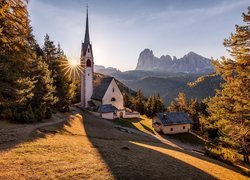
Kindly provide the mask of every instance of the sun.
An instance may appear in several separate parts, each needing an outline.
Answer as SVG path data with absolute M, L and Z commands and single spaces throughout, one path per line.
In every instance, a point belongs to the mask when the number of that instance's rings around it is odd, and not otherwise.
M 71 60 L 73 59 L 69 60 L 69 64 L 73 67 L 75 67 L 79 65 L 79 63 L 75 60 Z
M 70 58 L 70 59 L 67 60 L 69 61 L 66 61 L 63 63 L 61 65 L 64 72 L 64 75 L 70 77 L 74 82 L 75 80 L 80 78 L 80 75 L 82 71 L 82 69 L 78 61 L 75 59 Z

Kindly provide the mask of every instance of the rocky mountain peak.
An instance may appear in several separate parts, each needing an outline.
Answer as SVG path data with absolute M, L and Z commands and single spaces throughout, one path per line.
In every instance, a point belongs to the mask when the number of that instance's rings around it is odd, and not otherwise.
M 144 49 L 140 54 L 139 56 L 137 65 L 136 70 L 156 71 L 173 72 L 197 73 L 206 73 L 211 72 L 213 71 L 213 67 L 211 63 L 211 60 L 200 55 L 192 51 L 185 55 L 181 58 L 177 59 L 174 55 L 173 59 L 168 55 L 163 55 L 159 58 L 154 56 L 153 51 L 149 49 Z

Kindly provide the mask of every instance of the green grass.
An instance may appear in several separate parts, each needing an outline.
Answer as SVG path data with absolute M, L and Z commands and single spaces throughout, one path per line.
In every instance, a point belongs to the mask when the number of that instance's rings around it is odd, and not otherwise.
M 126 127 L 135 129 L 149 134 L 155 134 L 155 132 L 156 132 L 152 126 L 152 119 L 150 119 L 145 116 L 141 116 L 140 118 L 136 118 L 122 119 L 116 119 L 114 122 L 115 124 L 120 125 Z
M 199 145 L 204 146 L 205 144 L 205 142 L 203 140 L 196 136 L 190 133 L 181 133 L 183 134 L 179 134 L 167 135 L 167 137 L 174 139 L 175 139 L 181 142 L 186 143 L 193 145 Z
M 140 131 L 150 134 L 156 134 L 156 132 L 152 126 L 152 119 L 150 119 L 145 116 L 141 116 L 141 118 L 125 119 L 116 119 L 114 122 L 115 124 L 120 125 L 126 127 L 133 128 Z M 183 134 L 166 135 L 162 134 L 161 136 L 167 138 L 169 138 L 180 141 L 180 142 L 192 145 L 196 145 L 203 146 L 205 145 L 205 142 L 203 140 L 196 136 L 190 133 L 181 133 Z

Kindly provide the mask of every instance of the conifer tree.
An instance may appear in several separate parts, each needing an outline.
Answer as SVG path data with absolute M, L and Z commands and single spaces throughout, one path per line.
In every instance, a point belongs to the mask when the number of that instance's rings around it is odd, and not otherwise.
M 183 93 L 179 93 L 177 98 L 173 101 L 171 103 L 169 107 L 168 108 L 169 111 L 184 111 L 186 112 L 188 107 L 188 103 L 186 97 L 187 96 Z
M 146 104 L 145 110 L 145 114 L 149 117 L 151 117 L 154 113 L 154 96 L 149 96 L 151 97 L 148 97 Z
M 53 41 L 51 41 L 48 35 L 49 34 L 46 34 L 43 49 L 43 54 L 45 61 L 48 65 L 51 72 L 52 77 L 54 81 L 54 85 L 56 88 L 55 94 L 58 98 L 58 102 L 55 105 L 56 109 L 60 111 L 65 112 L 69 111 L 69 107 L 71 103 L 71 100 L 74 99 L 76 86 L 75 85 L 71 80 L 70 76 L 64 72 L 63 68 L 64 66 L 62 65 L 68 64 L 68 61 L 66 56 L 62 50 L 59 44 L 57 48 L 56 48 Z
M 227 47 L 233 58 L 233 59 L 222 57 L 220 61 L 214 61 L 215 71 L 216 69 L 217 74 L 221 75 L 225 82 L 222 85 L 222 90 L 218 90 L 215 96 L 209 100 L 208 105 L 208 111 L 210 114 L 207 119 L 206 126 L 212 126 L 218 128 L 220 135 L 220 140 L 226 145 L 232 148 L 241 149 L 244 156 L 244 161 L 249 163 L 250 135 L 250 120 L 249 116 L 250 108 L 250 95 L 249 91 L 250 87 L 250 44 L 249 46 L 250 38 L 250 8 L 248 8 L 247 14 L 243 14 L 243 21 L 247 24 L 240 26 L 236 26 L 236 32 L 231 34 L 229 38 L 224 40 L 224 46 Z
M 57 103 L 58 99 L 55 95 L 55 87 L 53 81 L 51 77 L 51 72 L 49 69 L 47 64 L 40 58 L 39 57 L 33 67 L 34 79 L 36 80 L 35 85 L 35 87 L 33 91 L 34 95 L 31 102 L 32 107 L 34 110 L 36 118 L 36 121 L 40 121 L 45 118 L 50 118 L 52 114 L 51 115 L 51 111 L 53 107 L 53 105 Z
M 136 96 L 133 101 L 133 105 L 135 110 L 139 112 L 140 114 L 144 114 L 145 112 L 145 104 L 144 106 L 145 102 L 145 98 L 142 91 L 140 90 L 138 90 L 136 94 Z
M 200 104 L 197 99 L 193 99 L 189 100 L 186 99 L 186 95 L 183 93 L 179 93 L 178 97 L 174 100 L 176 101 L 172 101 L 170 105 L 167 109 L 172 112 L 178 111 L 182 111 L 188 114 L 191 119 L 192 119 L 193 123 L 192 129 L 195 130 L 200 130 L 200 121 L 199 123 L 200 114 L 203 113 L 204 110 L 202 106 L 204 105 L 202 103 Z
M 164 102 L 159 93 L 154 97 L 156 97 L 156 101 L 155 105 L 156 103 L 155 107 L 156 105 L 155 109 L 155 113 L 162 112 L 164 111 L 165 107 L 165 106 Z
M 73 99 L 75 95 L 76 86 L 72 80 L 72 77 L 63 70 L 63 65 L 68 64 L 68 60 L 66 56 L 60 46 L 60 44 L 58 44 L 57 51 L 57 58 L 59 66 L 58 68 L 57 75 L 57 79 L 56 77 L 57 83 L 56 85 L 57 89 L 57 95 L 59 98 L 57 105 L 59 109 L 60 110 L 64 112 L 70 111 L 69 110 L 69 108 Z
M 28 17 L 27 6 L 26 1 L 22 0 L 18 1 L 11 0 L 7 1 L 1 1 L 0 4 L 0 67 L 1 70 L 0 75 L 0 113 L 4 115 L 3 111 L 10 110 L 9 118 L 11 115 L 14 120 L 19 119 L 18 117 L 22 118 L 22 116 L 28 108 L 28 104 L 29 100 L 33 97 L 33 93 L 34 83 L 33 77 L 30 77 L 30 67 L 32 63 L 35 58 L 35 54 L 32 48 L 32 44 L 34 43 L 34 39 L 32 33 L 32 29 L 29 24 L 30 22 Z
M 125 93 L 123 94 L 124 102 L 124 106 L 128 108 L 132 109 L 132 101 L 130 95 L 127 94 L 129 93 Z
M 151 117 L 157 113 L 165 111 L 164 110 L 165 106 L 163 100 L 159 94 L 151 96 L 150 96 L 147 101 L 145 107 L 146 105 L 145 110 L 145 114 L 149 117 Z

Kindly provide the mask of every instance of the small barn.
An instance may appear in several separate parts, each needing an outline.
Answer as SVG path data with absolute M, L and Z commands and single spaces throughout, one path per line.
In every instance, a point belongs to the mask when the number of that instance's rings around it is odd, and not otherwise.
M 157 113 L 154 117 L 152 121 L 152 125 L 154 129 L 158 132 L 161 132 L 165 134 L 175 134 L 189 132 L 191 127 L 192 121 L 185 112 L 168 112 L 166 113 Z

